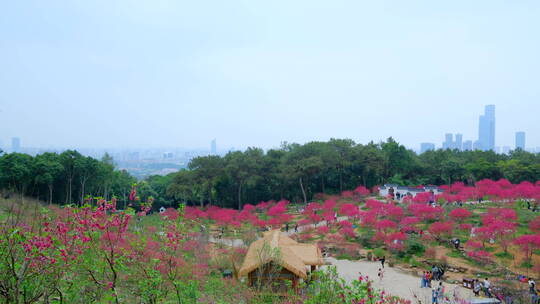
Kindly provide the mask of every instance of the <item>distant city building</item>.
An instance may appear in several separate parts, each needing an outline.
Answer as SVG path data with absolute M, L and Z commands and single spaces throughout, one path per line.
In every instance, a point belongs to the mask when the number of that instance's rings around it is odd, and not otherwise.
M 462 150 L 465 151 L 469 151 L 473 149 L 473 144 L 472 140 L 466 140 L 468 141 L 464 141 L 462 145 Z
M 138 152 L 130 152 L 125 155 L 125 159 L 129 161 L 138 161 L 140 158 L 140 153 Z
M 481 150 L 482 148 L 482 146 L 479 140 L 478 140 L 474 142 L 473 145 L 473 150 Z
M 463 135 L 458 133 L 455 135 L 454 149 L 462 150 L 463 140 Z
M 449 133 L 448 133 L 446 134 L 445 135 L 445 140 L 442 144 L 442 148 L 445 149 L 453 149 L 454 143 L 453 138 L 453 134 Z
M 217 153 L 217 148 L 216 139 L 214 139 L 211 141 L 211 145 L 210 150 L 211 155 L 216 155 Z
M 427 151 L 434 150 L 435 150 L 435 144 L 431 143 L 421 143 L 420 148 L 420 153 L 423 153 Z
M 523 133 L 522 131 L 520 132 L 516 132 L 515 135 L 515 148 L 525 150 L 526 139 L 526 135 L 524 131 Z
M 13 137 L 11 143 L 11 151 L 14 152 L 20 152 L 21 150 L 21 142 L 20 138 L 16 137 Z
M 174 156 L 173 152 L 166 152 L 164 153 L 163 154 L 163 159 L 173 159 L 174 157 Z
M 495 153 L 500 154 L 501 152 L 501 147 L 497 146 L 496 145 L 495 150 L 494 148 Z
M 502 152 L 505 154 L 509 154 L 511 150 L 511 147 L 509 146 L 503 146 Z
M 485 151 L 490 150 L 494 150 L 495 146 L 495 105 L 486 105 L 484 115 L 479 116 L 479 134 L 478 139 L 479 145 L 479 149 Z
M 442 145 L 443 150 L 444 149 L 452 149 L 463 150 L 463 135 L 459 133 L 455 133 L 455 141 L 454 139 L 454 135 L 450 133 L 446 133 L 448 134 L 445 134 L 445 140 Z

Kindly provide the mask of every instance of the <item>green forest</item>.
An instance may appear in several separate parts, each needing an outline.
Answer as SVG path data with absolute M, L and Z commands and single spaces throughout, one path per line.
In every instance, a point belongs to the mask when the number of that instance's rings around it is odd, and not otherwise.
M 164 176 L 151 176 L 139 182 L 125 171 L 116 170 L 113 159 L 107 155 L 99 160 L 81 155 L 78 151 L 69 150 L 62 153 L 45 153 L 34 156 L 19 153 L 1 154 L 0 159 L 0 187 L 6 193 L 28 196 L 50 203 L 63 204 L 82 204 L 87 196 L 118 199 L 120 208 L 125 207 L 131 188 L 135 183 L 141 202 L 154 197 L 154 207 L 174 207 L 181 203 L 200 206 L 213 205 L 232 208 L 240 208 L 245 204 L 284 198 L 294 202 L 304 203 L 314 198 L 317 193 L 337 194 L 361 185 L 369 188 L 386 183 L 395 183 L 407 185 L 441 185 L 462 181 L 469 185 L 486 178 L 496 180 L 504 177 L 513 183 L 540 180 L 540 155 L 518 150 L 512 152 L 508 155 L 487 151 L 434 150 L 419 155 L 390 138 L 384 142 L 378 143 L 358 144 L 348 139 L 332 139 L 326 142 L 310 142 L 302 145 L 283 143 L 280 148 L 265 151 L 259 148 L 249 148 L 244 151 L 234 151 L 222 156 L 205 156 L 192 159 L 187 169 Z

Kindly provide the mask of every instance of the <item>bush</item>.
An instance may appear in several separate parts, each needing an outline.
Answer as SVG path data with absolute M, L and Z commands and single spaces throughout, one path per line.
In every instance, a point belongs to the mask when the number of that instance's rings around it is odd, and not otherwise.
M 381 248 L 377 248 L 373 250 L 373 255 L 378 258 L 385 256 L 386 254 L 385 250 Z
M 373 233 L 367 232 L 365 233 L 360 233 L 357 239 L 363 248 L 371 249 L 373 245 L 372 241 L 373 235 Z
M 413 242 L 408 242 L 406 245 L 406 253 L 412 255 L 420 256 L 424 254 L 425 250 L 425 249 L 424 245 L 418 242 Z

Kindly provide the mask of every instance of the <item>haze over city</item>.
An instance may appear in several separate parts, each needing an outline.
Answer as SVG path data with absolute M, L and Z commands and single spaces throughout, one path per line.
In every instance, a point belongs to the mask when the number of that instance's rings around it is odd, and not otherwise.
M 3 146 L 9 146 L 12 137 L 20 137 L 25 147 L 116 148 L 127 147 L 179 147 L 208 148 L 211 140 L 217 137 L 219 148 L 276 147 L 283 141 L 303 142 L 333 138 L 349 138 L 362 143 L 383 140 L 390 136 L 409 147 L 418 150 L 421 142 L 443 143 L 445 133 L 462 133 L 464 139 L 478 140 L 478 118 L 489 103 L 496 106 L 496 146 L 514 146 L 514 132 L 526 131 L 528 147 L 540 147 L 540 135 L 536 123 L 539 111 L 540 47 L 538 36 L 540 4 L 534 1 L 519 2 L 510 6 L 501 1 L 456 1 L 446 4 L 421 1 L 359 3 L 355 1 L 314 2 L 310 1 L 256 3 L 249 1 L 223 2 L 217 1 L 201 2 L 155 1 L 142 2 L 118 1 L 65 2 L 61 1 L 9 1 L 0 5 L 0 136 Z

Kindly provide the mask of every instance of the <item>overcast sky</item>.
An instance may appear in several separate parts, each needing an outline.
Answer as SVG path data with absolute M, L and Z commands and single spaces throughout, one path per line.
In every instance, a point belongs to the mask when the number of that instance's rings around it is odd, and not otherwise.
M 486 104 L 496 104 L 496 146 L 514 145 L 514 131 L 527 131 L 527 147 L 540 146 L 540 1 L 363 1 L 315 0 L 258 1 L 102 0 L 72 1 L 0 1 L 0 140 L 6 145 L 13 136 L 21 137 L 23 146 L 40 147 L 208 147 L 212 138 L 217 138 L 219 148 L 276 147 L 283 141 L 298 142 L 336 138 L 350 138 L 361 143 L 382 140 L 390 136 L 415 149 L 423 142 L 442 143 L 445 132 L 464 133 L 464 139 L 478 139 L 478 118 Z

